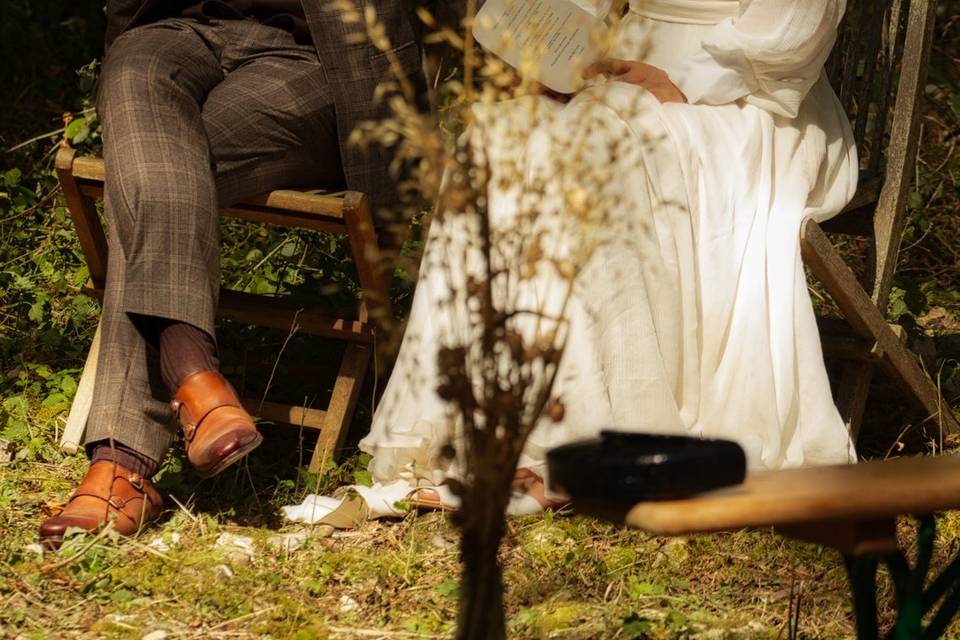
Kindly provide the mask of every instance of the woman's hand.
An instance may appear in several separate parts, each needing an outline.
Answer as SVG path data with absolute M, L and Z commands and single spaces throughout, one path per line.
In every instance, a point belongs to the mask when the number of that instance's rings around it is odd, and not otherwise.
M 672 82 L 666 72 L 659 68 L 642 62 L 613 59 L 605 59 L 590 66 L 583 72 L 586 79 L 605 73 L 614 80 L 635 84 L 645 88 L 662 103 L 674 102 L 686 103 L 687 99 L 680 89 Z

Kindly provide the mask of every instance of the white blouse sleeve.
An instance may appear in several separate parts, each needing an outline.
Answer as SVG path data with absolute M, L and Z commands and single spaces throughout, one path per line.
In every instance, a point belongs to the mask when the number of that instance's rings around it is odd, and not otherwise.
M 740 99 L 776 114 L 791 118 L 796 117 L 802 100 L 819 78 L 836 38 L 836 29 L 844 13 L 846 0 L 741 0 L 741 16 L 723 21 L 710 30 L 698 51 L 666 71 L 690 103 L 716 105 L 733 103 Z

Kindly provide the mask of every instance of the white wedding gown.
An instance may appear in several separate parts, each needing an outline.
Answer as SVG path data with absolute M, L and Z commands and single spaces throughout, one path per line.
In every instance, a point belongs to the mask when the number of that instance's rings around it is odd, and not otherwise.
M 552 447 L 597 434 L 602 428 L 732 439 L 743 445 L 752 469 L 852 462 L 854 449 L 831 396 L 799 248 L 799 225 L 808 216 L 820 221 L 839 213 L 855 192 L 859 164 L 848 121 L 822 70 L 844 10 L 844 0 L 632 0 L 630 14 L 620 23 L 616 57 L 642 60 L 665 70 L 690 102 L 661 104 L 639 86 L 617 82 L 592 87 L 564 105 L 541 97 L 537 108 L 551 116 L 534 120 L 526 147 L 498 148 L 496 134 L 483 140 L 494 172 L 499 158 L 529 164 L 531 176 L 551 164 L 549 139 L 558 130 L 577 130 L 587 117 L 602 120 L 589 162 L 601 161 L 606 139 L 635 141 L 641 166 L 614 173 L 606 188 L 623 197 L 622 213 L 651 234 L 647 242 L 612 246 L 597 253 L 579 277 L 567 315 L 570 332 L 555 391 L 567 410 L 559 423 L 543 418 L 528 442 L 520 465 L 546 477 L 545 454 Z M 432 486 L 457 470 L 445 467 L 438 453 L 456 428 L 449 406 L 437 396 L 436 355 L 455 322 L 444 307 L 448 280 L 437 267 L 438 229 L 433 229 L 398 361 L 361 448 L 373 455 L 369 468 L 377 482 L 387 486 Z M 491 187 L 490 216 L 510 217 L 516 199 Z M 508 102 L 477 118 L 495 132 L 497 119 L 516 116 L 520 107 Z M 576 0 L 590 7 L 598 0 Z

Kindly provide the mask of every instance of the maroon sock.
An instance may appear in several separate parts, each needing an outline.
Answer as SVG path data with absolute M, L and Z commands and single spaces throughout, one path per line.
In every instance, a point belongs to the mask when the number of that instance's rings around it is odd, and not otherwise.
M 176 393 L 185 378 L 193 373 L 210 370 L 219 371 L 219 361 L 216 354 L 216 346 L 213 337 L 204 331 L 190 324 L 158 317 L 137 315 L 132 317 L 140 332 L 150 345 L 159 351 L 160 369 L 162 379 L 172 395 Z
M 161 375 L 171 394 L 175 394 L 186 377 L 200 371 L 219 371 L 219 363 L 213 338 L 204 331 L 187 323 L 173 322 L 162 329 L 159 336 L 159 343 Z
M 136 473 L 147 479 L 152 478 L 157 472 L 159 468 L 159 463 L 145 455 L 120 443 L 114 441 L 112 445 L 108 439 L 91 444 L 91 463 L 102 461 L 114 462 L 131 472 Z

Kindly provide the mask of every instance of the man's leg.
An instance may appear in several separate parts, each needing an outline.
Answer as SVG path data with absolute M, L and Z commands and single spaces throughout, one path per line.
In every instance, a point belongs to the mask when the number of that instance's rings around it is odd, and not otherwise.
M 223 50 L 222 62 L 227 74 L 223 82 L 211 91 L 203 105 L 202 114 L 214 164 L 221 206 L 227 206 L 249 196 L 280 187 L 344 187 L 333 99 L 322 67 L 312 45 L 297 44 L 291 35 L 281 30 L 246 21 L 235 21 L 224 26 L 230 40 Z
M 130 58 L 105 67 L 100 103 L 105 122 L 105 156 L 108 167 L 107 216 L 112 238 L 108 288 L 104 306 L 104 345 L 96 384 L 95 405 L 88 424 L 88 447 L 109 442 L 113 461 L 117 450 L 146 458 L 156 467 L 175 433 L 165 400 L 194 363 L 212 357 L 213 318 L 217 291 L 217 207 L 277 186 L 336 185 L 342 182 L 334 116 L 323 73 L 311 48 L 296 44 L 285 32 L 244 21 L 213 26 L 199 28 L 211 53 L 225 41 L 229 50 L 202 62 L 182 59 L 193 28 L 175 29 L 181 41 L 170 66 L 152 59 L 135 44 L 125 51 L 119 39 L 110 52 L 124 51 Z M 143 44 L 144 49 L 165 52 L 166 40 Z M 144 32 L 165 30 L 158 25 L 133 31 L 125 39 Z M 184 398 L 187 412 L 204 398 Z M 187 75 L 185 87 L 171 81 L 171 75 Z M 171 140 L 164 126 L 170 126 L 176 136 Z M 221 68 L 230 71 L 221 83 Z
M 341 175 L 334 112 L 325 77 L 312 46 L 298 45 L 286 31 L 240 20 L 215 24 L 224 43 L 220 60 L 227 77 L 210 92 L 201 109 L 214 166 L 220 206 L 229 205 L 246 196 L 267 191 L 278 186 L 339 185 Z M 196 353 L 204 334 L 190 324 L 180 323 L 162 331 L 160 349 L 161 371 L 171 389 L 176 389 L 175 402 L 185 427 L 188 459 L 197 470 L 212 475 L 253 449 L 261 440 L 248 440 L 242 431 L 233 441 L 227 432 L 234 427 L 217 415 L 231 410 L 216 408 L 228 401 L 241 412 L 235 391 L 211 393 L 210 385 L 202 380 L 218 378 L 224 387 L 228 385 L 217 372 L 197 371 L 182 354 Z M 188 429 L 191 421 L 203 420 L 193 439 Z M 200 418 L 213 408 L 209 418 Z M 171 350 L 181 355 L 171 358 Z
M 106 170 L 105 216 L 110 233 L 110 260 L 103 312 L 103 333 L 100 361 L 86 439 L 87 445 L 109 440 L 124 445 L 158 463 L 170 445 L 176 428 L 168 405 L 170 394 L 161 380 L 158 351 L 145 339 L 135 321 L 136 316 L 154 316 L 188 323 L 212 335 L 218 285 L 218 236 L 216 191 L 200 104 L 211 89 L 223 79 L 215 46 L 183 22 L 169 21 L 138 28 L 117 39 L 105 59 L 97 105 L 104 124 L 104 155 Z
M 215 43 L 203 37 L 183 21 L 165 21 L 133 30 L 115 41 L 104 62 L 97 104 L 104 123 L 105 211 L 110 243 L 108 273 L 102 317 L 101 353 L 85 441 L 93 463 L 64 512 L 40 525 L 41 540 L 56 547 L 69 526 L 93 530 L 112 519 L 120 533 L 133 533 L 161 512 L 162 500 L 149 481 L 172 440 L 174 426 L 167 403 L 170 394 L 161 380 L 158 350 L 144 336 L 135 319 L 155 316 L 188 323 L 212 334 L 217 288 L 217 213 L 216 190 L 200 106 L 207 93 L 224 78 Z
M 187 376 L 211 365 L 214 315 L 218 290 L 218 207 L 281 185 L 338 184 L 342 181 L 333 108 L 322 69 L 311 46 L 297 45 L 287 32 L 243 20 L 210 26 L 155 25 L 133 31 L 117 40 L 107 62 L 99 101 L 104 120 L 104 154 L 108 172 L 107 215 L 112 234 L 110 280 L 104 307 L 104 337 L 101 361 L 111 362 L 98 377 L 86 442 L 114 440 L 159 462 L 176 432 L 166 401 Z M 204 45 L 202 60 L 195 52 Z

